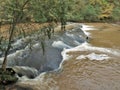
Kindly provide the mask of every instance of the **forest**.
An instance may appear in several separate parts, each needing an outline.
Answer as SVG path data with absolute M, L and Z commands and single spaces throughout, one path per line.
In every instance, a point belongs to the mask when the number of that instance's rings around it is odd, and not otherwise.
M 1 0 L 0 7 L 0 21 L 4 23 L 8 23 L 11 21 L 12 17 L 13 10 L 14 10 L 20 14 L 20 22 L 35 22 L 39 23 L 44 22 L 49 22 L 51 21 L 60 22 L 61 17 L 67 21 L 84 22 L 96 22 L 107 21 L 111 22 L 115 21 L 119 21 L 120 19 L 119 14 L 120 16 L 120 1 L 118 0 L 19 0 Z M 25 3 L 25 7 L 24 5 Z

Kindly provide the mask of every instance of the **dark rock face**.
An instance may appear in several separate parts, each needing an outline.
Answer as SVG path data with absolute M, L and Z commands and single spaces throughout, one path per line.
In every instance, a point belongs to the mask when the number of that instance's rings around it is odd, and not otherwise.
M 18 79 L 15 75 L 15 71 L 11 68 L 7 68 L 5 72 L 0 68 L 0 85 L 6 85 L 11 84 L 17 82 Z

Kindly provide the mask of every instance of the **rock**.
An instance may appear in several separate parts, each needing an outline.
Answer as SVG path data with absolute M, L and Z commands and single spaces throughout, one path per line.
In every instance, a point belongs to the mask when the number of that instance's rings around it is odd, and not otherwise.
M 14 66 L 13 69 L 19 77 L 26 76 L 29 78 L 33 79 L 34 78 L 35 78 L 38 74 L 39 73 L 37 69 L 26 66 Z
M 2 85 L 6 85 L 11 84 L 17 82 L 18 79 L 15 75 L 15 71 L 11 68 L 7 68 L 5 72 L 0 68 L 0 84 Z

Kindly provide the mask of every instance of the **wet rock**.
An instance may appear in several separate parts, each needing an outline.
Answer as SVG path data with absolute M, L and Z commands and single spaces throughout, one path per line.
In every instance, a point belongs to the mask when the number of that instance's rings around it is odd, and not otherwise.
M 17 82 L 18 79 L 15 75 L 15 71 L 11 68 L 7 68 L 5 72 L 0 68 L 0 85 L 6 85 L 11 84 Z
M 38 75 L 38 70 L 37 69 L 25 66 L 14 66 L 13 69 L 19 77 L 26 76 L 29 78 L 33 79 L 34 78 Z

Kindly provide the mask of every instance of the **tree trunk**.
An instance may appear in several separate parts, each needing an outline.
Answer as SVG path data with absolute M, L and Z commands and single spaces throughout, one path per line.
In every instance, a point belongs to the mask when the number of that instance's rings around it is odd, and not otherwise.
M 8 53 L 11 47 L 11 42 L 14 32 L 15 27 L 18 22 L 19 22 L 23 15 L 23 12 L 22 14 L 20 13 L 24 11 L 23 10 L 25 6 L 29 1 L 30 0 L 26 0 L 22 6 L 21 8 L 20 6 L 20 10 L 22 10 L 19 12 L 15 10 L 14 9 L 12 14 L 13 18 L 13 22 L 11 24 L 10 29 L 9 27 L 10 34 L 8 42 L 7 49 L 6 48 L 3 62 L 2 67 L 3 71 L 6 71 L 7 61 L 7 59 Z M 18 3 L 16 0 L 15 8 L 17 8 L 18 4 Z
M 9 40 L 7 48 L 5 52 L 4 60 L 3 61 L 2 68 L 5 72 L 6 71 L 7 61 L 7 56 L 9 51 L 11 47 L 11 42 L 14 31 L 16 24 L 13 20 L 13 24 L 12 22 L 10 29 L 10 33 Z

